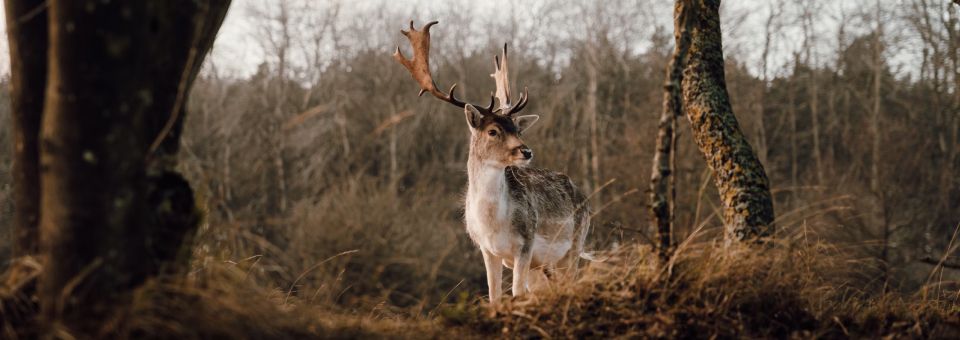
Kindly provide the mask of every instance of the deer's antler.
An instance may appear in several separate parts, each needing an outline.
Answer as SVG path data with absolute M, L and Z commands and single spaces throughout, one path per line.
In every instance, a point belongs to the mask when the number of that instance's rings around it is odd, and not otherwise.
M 421 88 L 419 94 L 421 97 L 424 92 L 428 92 L 439 99 L 462 108 L 468 103 L 458 100 L 455 95 L 456 84 L 452 85 L 448 93 L 444 93 L 437 88 L 429 69 L 430 29 L 433 25 L 438 24 L 438 21 L 432 21 L 423 26 L 421 30 L 416 30 L 411 20 L 409 31 L 401 30 L 401 33 L 407 37 L 411 44 L 414 54 L 412 59 L 408 59 L 401 53 L 399 45 L 392 56 L 409 71 L 414 80 L 418 82 Z M 494 113 L 493 107 L 495 102 L 491 96 L 491 103 L 486 107 L 474 105 L 482 114 L 487 115 Z
M 496 89 L 495 95 L 500 104 L 498 110 L 502 115 L 509 116 L 521 111 L 526 106 L 528 95 L 526 87 L 515 105 L 511 102 L 509 84 L 507 54 L 507 44 L 504 44 L 502 58 L 495 57 L 494 63 L 495 71 L 491 76 L 495 79 Z

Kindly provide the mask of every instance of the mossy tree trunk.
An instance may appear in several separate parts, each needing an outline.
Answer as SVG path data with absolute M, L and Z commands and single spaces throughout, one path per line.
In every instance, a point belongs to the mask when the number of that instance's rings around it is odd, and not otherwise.
M 677 0 L 675 4 L 674 33 L 676 43 L 673 54 L 667 66 L 665 79 L 663 99 L 663 108 L 658 125 L 658 132 L 651 174 L 650 193 L 650 207 L 653 224 L 657 233 L 658 253 L 662 261 L 668 259 L 672 247 L 673 221 L 673 198 L 670 194 L 674 182 L 668 180 L 671 176 L 675 176 L 672 154 L 675 153 L 676 139 L 675 133 L 677 117 L 682 116 L 681 84 L 682 80 L 683 63 L 690 43 L 689 27 L 690 21 L 686 18 L 687 11 L 683 10 L 685 0 Z
M 688 11 L 685 15 L 691 20 L 690 33 L 691 40 L 682 77 L 682 100 L 684 110 L 691 124 L 695 140 L 713 174 L 723 205 L 724 212 L 725 236 L 727 240 L 745 240 L 772 235 L 774 230 L 774 213 L 768 180 L 762 165 L 741 130 L 732 109 L 726 87 L 719 12 L 720 0 L 684 0 L 684 6 L 677 6 L 678 10 Z
M 47 329 L 85 337 L 102 337 L 122 323 L 122 307 L 132 289 L 147 279 L 182 268 L 188 237 L 194 233 L 199 219 L 188 182 L 174 169 L 190 86 L 226 14 L 230 0 L 121 1 L 29 0 L 7 0 L 16 144 L 17 207 L 18 253 L 28 253 L 37 246 L 36 220 L 39 215 L 39 248 L 44 264 L 38 295 Z
M 38 229 L 40 204 L 39 151 L 38 138 L 43 110 L 47 71 L 47 40 L 48 32 L 44 0 L 22 0 L 20 1 L 6 1 L 5 7 L 11 66 L 11 103 L 14 140 L 14 157 L 12 173 L 14 189 L 13 253 L 15 257 L 34 255 L 38 251 L 39 243 Z

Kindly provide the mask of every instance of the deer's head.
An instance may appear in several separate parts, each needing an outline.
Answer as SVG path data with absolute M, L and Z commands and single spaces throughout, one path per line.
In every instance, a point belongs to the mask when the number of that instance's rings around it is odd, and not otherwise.
M 471 140 L 470 149 L 471 157 L 480 160 L 486 165 L 501 167 L 530 164 L 534 152 L 524 144 L 520 137 L 522 133 L 540 118 L 536 115 L 516 116 L 527 104 L 528 95 L 525 88 L 516 103 L 512 102 L 509 89 L 507 58 L 507 45 L 504 45 L 502 57 L 494 57 L 495 72 L 491 74 L 496 84 L 496 89 L 487 106 L 478 106 L 461 101 L 455 97 L 455 83 L 446 94 L 437 88 L 429 70 L 430 28 L 439 22 L 434 21 L 427 24 L 419 31 L 415 29 L 411 20 L 409 31 L 400 30 L 411 43 L 414 55 L 413 59 L 408 59 L 403 56 L 398 46 L 394 56 L 411 74 L 421 87 L 419 95 L 428 92 L 439 99 L 464 109 L 466 120 L 471 132 Z

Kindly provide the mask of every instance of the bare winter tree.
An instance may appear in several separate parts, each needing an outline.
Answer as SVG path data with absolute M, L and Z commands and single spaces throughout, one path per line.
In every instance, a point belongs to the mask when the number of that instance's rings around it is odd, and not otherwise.
M 659 256 L 664 260 L 668 258 L 672 242 L 673 204 L 672 198 L 669 194 L 671 183 L 668 179 L 672 174 L 675 168 L 671 156 L 676 144 L 676 117 L 682 116 L 681 88 L 683 64 L 690 42 L 689 26 L 691 21 L 686 15 L 690 12 L 682 10 L 684 5 L 682 0 L 678 0 L 675 4 L 674 33 L 676 43 L 672 58 L 667 66 L 663 98 L 663 108 L 658 125 L 658 132 L 654 156 L 650 187 L 650 207 L 657 234 L 657 242 L 659 246 Z
M 6 18 L 11 59 L 11 98 L 14 133 L 14 158 L 13 167 L 14 199 L 15 203 L 13 232 L 14 236 L 14 257 L 35 254 L 39 245 L 38 229 L 40 201 L 38 137 L 43 109 L 47 70 L 47 22 L 43 11 L 45 0 L 25 0 L 23 1 L 6 1 Z
M 743 240 L 772 235 L 774 228 L 774 211 L 767 177 L 762 165 L 741 131 L 732 109 L 726 87 L 719 12 L 720 0 L 686 0 L 678 2 L 674 10 L 683 14 L 675 15 L 675 19 L 686 18 L 691 21 L 690 33 L 690 45 L 684 65 L 682 84 L 682 96 L 683 108 L 691 124 L 695 141 L 713 173 L 714 181 L 718 188 L 724 211 L 725 235 L 726 240 Z M 681 38 L 676 36 L 677 45 L 681 44 Z M 675 23 L 675 27 L 681 27 L 681 23 Z
M 194 232 L 199 218 L 190 185 L 174 170 L 189 89 L 225 15 L 230 0 L 101 2 L 8 0 L 7 9 L 14 81 L 13 99 L 18 141 L 18 177 L 28 179 L 17 186 L 18 235 L 23 235 L 20 250 L 27 254 L 36 242 L 31 230 L 39 214 L 40 248 L 44 266 L 38 294 L 47 329 L 58 334 L 71 334 L 83 337 L 103 337 L 123 322 L 117 308 L 130 298 L 129 291 L 147 279 L 178 267 L 176 260 L 185 258 L 185 240 Z
M 769 81 L 769 57 L 774 36 L 779 31 L 780 27 L 779 21 L 782 14 L 784 6 L 782 2 L 777 1 L 769 5 L 769 13 L 766 18 L 764 28 L 764 42 L 761 50 L 760 67 L 760 74 L 761 86 L 757 87 L 757 93 L 756 97 L 757 105 L 757 114 L 755 119 L 757 124 L 756 130 L 757 136 L 757 147 L 758 157 L 761 162 L 765 162 L 769 159 L 768 154 L 768 141 L 764 122 L 765 114 L 767 85 Z
M 821 154 L 821 140 L 819 102 L 818 69 L 816 59 L 816 40 L 815 23 L 820 19 L 816 16 L 821 12 L 820 8 L 821 4 L 817 1 L 809 1 L 804 3 L 801 9 L 801 25 L 803 33 L 803 63 L 810 68 L 806 86 L 808 92 L 811 130 L 812 152 L 814 161 L 816 184 L 821 185 L 824 181 L 823 158 Z M 812 66 L 811 64 L 811 58 L 814 58 Z

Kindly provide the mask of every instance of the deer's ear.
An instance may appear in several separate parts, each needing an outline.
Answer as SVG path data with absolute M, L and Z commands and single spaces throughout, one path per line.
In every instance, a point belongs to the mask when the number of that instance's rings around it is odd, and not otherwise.
M 525 115 L 514 118 L 514 121 L 517 126 L 518 130 L 522 133 L 534 124 L 534 123 L 538 121 L 539 117 L 538 115 Z
M 474 106 L 470 104 L 466 104 L 464 108 L 465 112 L 466 120 L 469 126 L 474 129 L 478 129 L 482 121 L 483 116 Z

